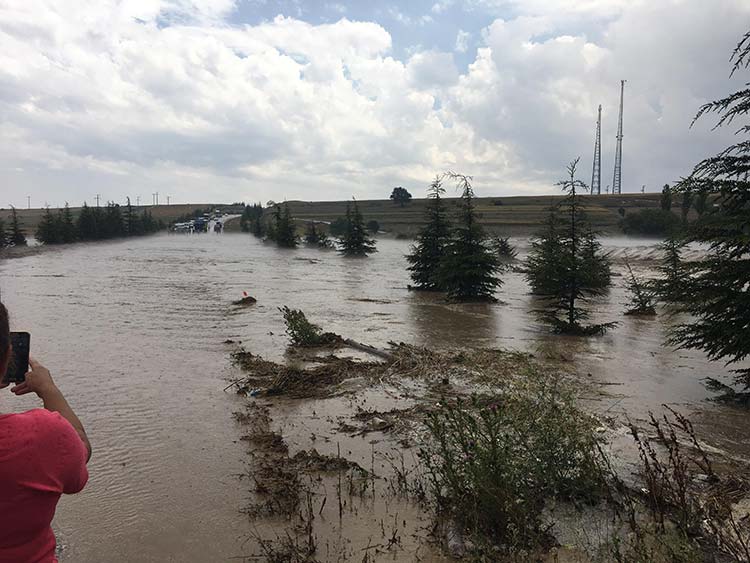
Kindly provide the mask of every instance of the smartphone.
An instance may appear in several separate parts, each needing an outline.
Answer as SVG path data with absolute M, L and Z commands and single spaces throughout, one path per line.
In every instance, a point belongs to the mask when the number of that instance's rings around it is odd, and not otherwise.
M 29 364 L 30 342 L 30 333 L 26 332 L 11 332 L 10 337 L 12 352 L 6 376 L 6 381 L 13 383 L 20 383 L 25 381 L 25 375 L 28 370 Z

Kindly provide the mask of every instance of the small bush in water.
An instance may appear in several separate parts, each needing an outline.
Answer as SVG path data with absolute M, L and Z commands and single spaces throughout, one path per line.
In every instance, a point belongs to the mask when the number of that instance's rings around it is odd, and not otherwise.
M 475 398 L 469 403 L 444 404 L 430 415 L 427 424 L 431 438 L 420 453 L 439 514 L 448 518 L 469 534 L 478 546 L 499 546 L 506 554 L 528 549 L 549 547 L 552 540 L 543 522 L 542 513 L 546 499 L 583 499 L 592 501 L 600 497 L 604 488 L 599 467 L 592 419 L 573 406 L 573 400 L 556 385 L 537 383 L 528 393 L 516 394 L 489 401 Z
M 302 311 L 285 306 L 278 309 L 282 312 L 286 326 L 286 331 L 290 338 L 293 345 L 304 347 L 309 347 L 329 345 L 340 340 L 339 336 L 333 333 L 327 332 L 323 332 L 319 326 L 310 322 Z

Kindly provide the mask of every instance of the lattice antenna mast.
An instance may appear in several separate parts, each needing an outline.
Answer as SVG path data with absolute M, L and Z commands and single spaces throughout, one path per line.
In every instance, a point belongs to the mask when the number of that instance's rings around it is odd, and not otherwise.
M 621 179 L 622 157 L 623 122 L 623 106 L 624 88 L 626 80 L 621 80 L 621 91 L 617 136 L 616 152 L 615 157 L 614 172 L 612 188 L 612 193 L 621 194 Z
M 591 194 L 601 195 L 601 116 L 602 106 L 599 104 L 598 111 L 598 115 L 595 142 L 593 164 L 591 187 Z

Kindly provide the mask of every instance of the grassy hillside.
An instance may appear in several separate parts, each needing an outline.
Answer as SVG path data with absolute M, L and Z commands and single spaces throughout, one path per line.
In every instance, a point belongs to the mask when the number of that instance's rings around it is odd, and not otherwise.
M 482 222 L 492 230 L 501 233 L 524 235 L 535 231 L 544 220 L 550 206 L 561 200 L 562 196 L 539 196 L 487 197 L 475 199 Z M 605 232 L 619 232 L 620 215 L 618 211 L 621 206 L 628 213 L 644 208 L 658 208 L 660 204 L 660 193 L 634 194 L 585 196 L 588 214 L 595 228 Z M 426 199 L 414 199 L 402 208 L 390 200 L 359 200 L 358 204 L 366 220 L 377 220 L 383 229 L 399 234 L 414 235 L 423 222 Z M 295 219 L 300 222 L 310 220 L 331 221 L 345 214 L 347 201 L 310 202 L 290 201 L 289 205 Z M 229 205 L 204 203 L 149 206 L 142 206 L 137 209 L 149 209 L 155 218 L 168 222 L 197 209 L 221 208 L 231 212 L 242 211 Z M 43 209 L 17 209 L 26 234 L 32 234 L 43 214 Z M 10 215 L 10 209 L 0 209 L 0 217 L 8 223 Z M 457 198 L 445 198 L 450 210 L 457 204 Z M 81 208 L 71 208 L 75 217 Z M 231 225 L 229 230 L 235 230 L 239 225 Z
M 507 197 L 477 198 L 476 202 L 482 223 L 498 233 L 517 234 L 527 234 L 536 231 L 547 216 L 550 206 L 561 200 L 563 196 L 517 196 Z M 658 208 L 660 204 L 660 193 L 648 194 L 633 194 L 585 196 L 588 215 L 595 228 L 605 232 L 618 232 L 620 219 L 619 208 L 624 208 L 627 214 L 645 208 Z M 377 220 L 383 229 L 406 235 L 414 235 L 423 222 L 426 199 L 414 199 L 403 208 L 389 200 L 362 200 L 357 202 L 366 221 Z M 293 216 L 299 221 L 313 220 L 330 221 L 345 214 L 346 201 L 326 202 L 312 202 L 290 201 L 289 205 Z M 457 198 L 446 198 L 450 211 L 457 205 Z

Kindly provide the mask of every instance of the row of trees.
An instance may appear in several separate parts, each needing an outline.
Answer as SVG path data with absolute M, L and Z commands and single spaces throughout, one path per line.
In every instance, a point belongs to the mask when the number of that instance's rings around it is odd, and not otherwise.
M 4 222 L 0 217 L 0 249 L 7 247 L 13 246 L 15 247 L 27 245 L 27 241 L 15 207 L 11 207 L 11 220 L 6 230 Z
M 76 218 L 68 205 L 53 214 L 51 210 L 47 208 L 37 228 L 35 236 L 42 244 L 65 244 L 80 241 L 91 241 L 149 234 L 158 231 L 164 227 L 163 223 L 154 219 L 148 210 L 139 211 L 133 208 L 128 198 L 127 204 L 123 207 L 115 203 L 110 203 L 105 207 L 89 207 L 85 202 Z
M 478 221 L 470 177 L 452 173 L 435 178 L 428 191 L 429 202 L 426 211 L 426 222 L 408 256 L 409 270 L 415 289 L 445 292 L 449 299 L 462 301 L 473 300 L 495 300 L 494 293 L 502 284 L 503 261 L 501 255 L 511 258 L 516 254 L 506 239 L 492 240 Z M 577 160 L 568 167 L 569 177 L 558 184 L 568 196 L 551 211 L 544 231 L 533 240 L 530 255 L 525 266 L 525 272 L 533 293 L 539 297 L 541 317 L 561 332 L 588 334 L 604 331 L 610 324 L 584 325 L 589 313 L 579 303 L 605 290 L 611 283 L 610 262 L 602 253 L 595 234 L 586 221 L 579 192 L 587 190 L 586 184 L 575 178 Z M 456 181 L 461 194 L 458 211 L 452 224 L 442 197 L 444 191 L 442 184 L 446 179 Z
M 344 256 L 364 257 L 376 251 L 375 241 L 368 235 L 368 229 L 377 231 L 379 227 L 376 222 L 365 223 L 357 202 L 347 203 L 346 216 L 336 221 L 336 239 L 335 244 L 315 221 L 308 222 L 304 240 L 307 244 L 325 248 L 337 248 Z M 273 204 L 273 211 L 269 216 L 261 205 L 246 206 L 241 217 L 241 227 L 243 231 L 252 233 L 257 237 L 273 241 L 281 248 L 296 248 L 300 242 L 296 223 L 286 202 L 282 204 Z M 332 235 L 335 229 L 331 228 Z

